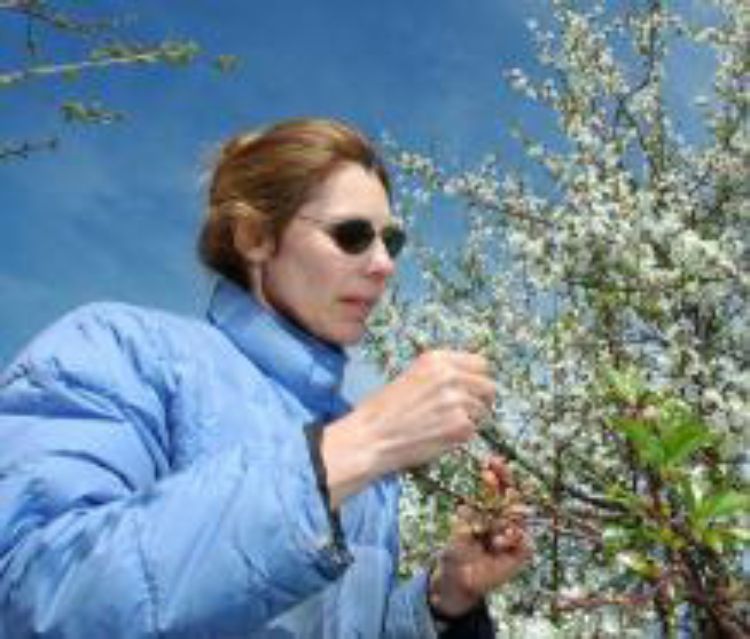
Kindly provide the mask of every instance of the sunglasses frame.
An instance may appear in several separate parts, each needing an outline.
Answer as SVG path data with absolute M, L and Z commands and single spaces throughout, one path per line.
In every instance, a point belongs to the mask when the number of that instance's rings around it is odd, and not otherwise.
M 363 254 L 369 250 L 375 240 L 379 237 L 391 259 L 396 259 L 405 245 L 407 237 L 403 227 L 397 223 L 390 223 L 378 231 L 372 221 L 366 218 L 356 216 L 332 220 L 323 220 L 316 217 L 298 214 L 297 217 L 319 225 L 332 240 L 339 250 L 348 255 L 354 256 Z M 361 240 L 347 241 L 342 235 L 342 229 L 353 224 L 360 225 L 362 229 L 368 229 L 362 235 Z

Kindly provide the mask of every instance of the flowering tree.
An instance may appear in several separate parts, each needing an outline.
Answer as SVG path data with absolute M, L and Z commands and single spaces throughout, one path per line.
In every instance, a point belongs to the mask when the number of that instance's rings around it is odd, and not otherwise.
M 518 136 L 533 164 L 526 174 L 508 174 L 495 156 L 469 170 L 446 170 L 436 159 L 389 144 L 405 196 L 404 214 L 416 235 L 436 198 L 462 203 L 463 241 L 441 248 L 418 242 L 411 252 L 418 282 L 396 291 L 381 312 L 372 335 L 371 348 L 390 374 L 396 372 L 425 346 L 450 345 L 481 350 L 495 367 L 499 391 L 495 411 L 477 442 L 407 481 L 404 517 L 406 563 L 426 557 L 448 530 L 447 516 L 456 500 L 468 501 L 478 509 L 502 510 L 503 504 L 483 503 L 474 478 L 474 459 L 481 450 L 500 452 L 512 462 L 525 500 L 535 507 L 530 522 L 538 545 L 536 564 L 493 602 L 506 636 L 552 636 L 641 637 L 646 629 L 666 637 L 749 637 L 747 586 L 743 586 L 743 557 L 750 539 L 746 446 L 750 414 L 750 338 L 748 78 L 750 63 L 750 4 L 736 0 L 716 0 L 705 20 L 695 24 L 665 1 L 633 2 L 618 12 L 600 2 L 551 1 L 550 25 L 530 24 L 543 72 L 536 78 L 516 68 L 508 73 L 509 84 L 525 98 L 549 109 L 558 128 L 545 144 L 519 131 Z M 704 48 L 714 53 L 713 87 L 698 103 L 705 127 L 686 139 L 679 133 L 670 99 L 670 63 L 678 46 Z
M 181 39 L 146 40 L 135 32 L 136 20 L 131 16 L 104 16 L 97 10 L 72 9 L 57 0 L 0 0 L 0 20 L 19 36 L 19 47 L 8 47 L 5 52 L 4 68 L 0 73 L 0 92 L 17 89 L 34 82 L 73 81 L 86 74 L 99 74 L 122 67 L 164 65 L 185 66 L 195 61 L 201 54 L 201 48 L 193 40 Z M 64 121 L 91 124 L 106 124 L 120 120 L 125 116 L 122 112 L 104 104 L 98 99 L 72 97 L 55 103 Z M 41 138 L 13 140 L 0 140 L 0 161 L 27 156 L 34 151 L 58 146 L 58 135 Z M 231 70 L 237 63 L 235 56 L 219 55 L 213 59 L 214 67 L 222 71 Z

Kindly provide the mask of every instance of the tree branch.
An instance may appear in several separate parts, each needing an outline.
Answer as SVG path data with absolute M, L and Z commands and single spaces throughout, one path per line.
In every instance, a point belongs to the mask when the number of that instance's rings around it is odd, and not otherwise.
M 530 462 L 522 457 L 513 447 L 490 434 L 487 430 L 482 430 L 479 434 L 483 441 L 489 445 L 491 449 L 502 454 L 502 455 L 515 462 L 522 468 L 537 479 L 552 493 L 555 484 L 554 479 L 549 477 Z M 625 513 L 626 509 L 618 502 L 599 496 L 591 495 L 573 486 L 566 484 L 560 484 L 559 491 L 571 497 L 592 506 L 612 512 Z
M 56 138 L 49 138 L 44 140 L 26 141 L 6 143 L 0 144 L 0 162 L 15 158 L 26 158 L 32 153 L 42 150 L 51 150 L 56 149 L 59 143 Z
M 8 72 L 0 75 L 0 87 L 13 85 L 21 82 L 56 76 L 61 76 L 69 74 L 76 74 L 83 71 L 96 70 L 116 66 L 140 64 L 153 64 L 161 62 L 179 63 L 186 62 L 196 54 L 197 50 L 194 45 L 188 44 L 177 46 L 167 44 L 147 50 L 121 55 L 114 55 L 91 60 L 83 60 L 75 62 L 38 66 L 18 71 Z

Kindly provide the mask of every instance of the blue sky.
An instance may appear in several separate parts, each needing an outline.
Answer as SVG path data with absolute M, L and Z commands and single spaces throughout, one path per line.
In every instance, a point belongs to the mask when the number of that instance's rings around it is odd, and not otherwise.
M 341 0 L 280 0 L 264 3 L 221 0 L 150 1 L 100 0 L 92 3 L 68 2 L 69 7 L 106 9 L 117 15 L 136 15 L 136 30 L 149 35 L 196 38 L 211 54 L 232 53 L 242 60 L 237 72 L 222 77 L 203 63 L 185 70 L 129 70 L 87 75 L 76 82 L 39 82 L 4 91 L 0 111 L 0 140 L 41 137 L 61 129 L 53 105 L 72 95 L 98 97 L 129 115 L 124 123 L 101 127 L 65 126 L 59 151 L 39 153 L 24 161 L 0 163 L 0 366 L 35 333 L 65 311 L 91 300 L 116 299 L 190 313 L 202 312 L 210 283 L 194 258 L 194 240 L 204 207 L 201 178 L 213 146 L 230 134 L 288 116 L 321 115 L 348 119 L 375 137 L 387 132 L 405 145 L 471 163 L 491 150 L 517 156 L 507 131 L 508 123 L 520 118 L 532 125 L 536 114 L 504 87 L 502 69 L 533 66 L 533 56 L 524 21 L 543 12 L 544 0 L 386 0 L 364 3 Z M 0 14 L 0 70 L 11 69 L 24 40 L 24 25 Z M 45 53 L 55 60 L 75 59 L 76 51 L 65 43 L 41 40 L 51 47 Z
M 76 82 L 39 82 L 6 91 L 0 110 L 1 138 L 43 137 L 60 129 L 52 104 L 75 94 L 102 98 L 109 106 L 127 111 L 126 122 L 102 127 L 64 127 L 59 151 L 39 153 L 26 160 L 0 164 L 0 190 L 3 204 L 0 230 L 0 363 L 4 363 L 35 333 L 61 313 L 89 300 L 117 299 L 191 313 L 202 311 L 209 282 L 194 260 L 193 242 L 202 212 L 201 174 L 213 146 L 229 134 L 283 117 L 309 114 L 345 118 L 375 136 L 388 132 L 404 143 L 419 149 L 438 147 L 467 162 L 489 150 L 498 137 L 501 113 L 517 107 L 502 92 L 501 69 L 522 64 L 531 56 L 522 24 L 534 4 L 492 0 L 422 0 L 357 3 L 341 0 L 281 0 L 265 3 L 220 0 L 193 2 L 119 2 L 91 3 L 138 16 L 138 30 L 148 34 L 196 38 L 209 52 L 236 54 L 243 62 L 234 74 L 222 76 L 202 64 L 186 70 L 120 71 L 83 77 Z M 23 24 L 6 19 L 0 26 L 0 69 L 12 68 L 13 54 L 23 43 Z M 76 50 L 62 42 L 48 52 L 58 60 L 73 59 Z

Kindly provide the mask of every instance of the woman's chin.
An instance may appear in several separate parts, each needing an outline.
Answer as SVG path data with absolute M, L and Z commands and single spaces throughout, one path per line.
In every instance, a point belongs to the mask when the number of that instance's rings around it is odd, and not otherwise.
M 332 329 L 325 338 L 328 341 L 339 346 L 344 347 L 354 346 L 361 341 L 364 336 L 366 329 L 366 324 L 362 322 L 344 322 Z

